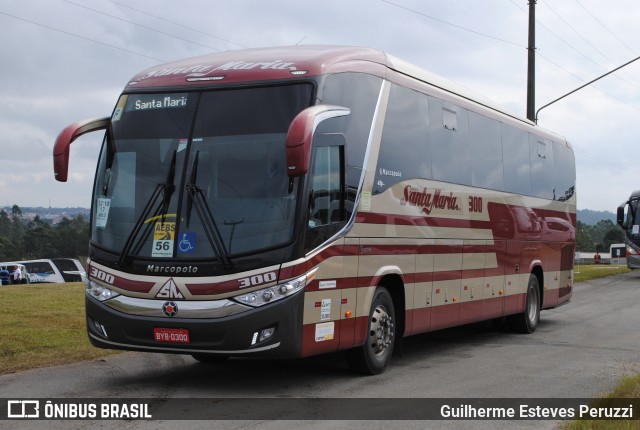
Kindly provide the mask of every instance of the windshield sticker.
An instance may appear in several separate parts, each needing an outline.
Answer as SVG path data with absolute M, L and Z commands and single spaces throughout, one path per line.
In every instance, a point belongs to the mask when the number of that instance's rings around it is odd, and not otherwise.
M 632 230 L 632 234 L 635 235 L 639 234 L 640 232 L 640 225 L 633 225 Z
M 195 252 L 196 248 L 196 232 L 187 232 L 185 233 L 181 233 L 180 236 L 181 239 L 178 244 L 178 251 L 181 253 L 187 254 Z
M 183 108 L 187 106 L 188 97 L 188 93 L 182 93 L 178 94 L 169 94 L 163 95 L 159 94 L 147 95 L 149 94 L 130 96 L 127 102 L 125 111 L 139 111 L 163 109 L 174 108 Z
M 177 147 L 177 152 L 180 152 L 186 149 L 188 143 L 188 139 L 180 139 L 179 142 L 178 149 Z
M 96 202 L 96 213 L 95 217 L 96 221 L 96 228 L 106 228 L 109 213 L 111 200 L 110 198 L 98 198 Z
M 159 257 L 168 258 L 172 257 L 176 222 L 156 222 L 154 228 L 154 236 L 152 252 L 152 257 Z
M 112 116 L 112 122 L 115 122 L 120 120 L 125 108 L 128 97 L 127 95 L 123 95 L 118 101 L 117 105 Z

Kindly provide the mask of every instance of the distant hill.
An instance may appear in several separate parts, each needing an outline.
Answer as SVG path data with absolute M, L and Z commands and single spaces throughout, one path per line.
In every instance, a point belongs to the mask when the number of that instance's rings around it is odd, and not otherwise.
M 596 225 L 599 221 L 604 220 L 611 220 L 615 225 L 616 221 L 616 216 L 613 212 L 605 211 L 596 211 L 588 209 L 581 210 L 577 210 L 577 220 L 585 224 L 590 225 Z
M 22 219 L 26 222 L 32 220 L 37 216 L 42 220 L 54 224 L 60 222 L 64 217 L 71 219 L 81 215 L 88 221 L 90 214 L 90 209 L 77 207 L 73 208 L 69 207 L 65 208 L 23 207 L 19 207 L 22 213 Z M 12 211 L 12 207 L 6 206 L 8 207 L 0 207 L 0 211 L 4 211 L 11 216 Z

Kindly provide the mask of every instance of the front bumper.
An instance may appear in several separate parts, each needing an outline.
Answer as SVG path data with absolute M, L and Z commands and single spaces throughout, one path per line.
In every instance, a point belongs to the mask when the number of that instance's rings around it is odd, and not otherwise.
M 631 255 L 627 254 L 626 259 L 628 268 L 633 269 L 640 269 L 640 256 L 638 255 Z
M 295 358 L 300 356 L 301 347 L 304 298 L 304 290 L 297 294 L 274 303 L 235 314 L 217 318 L 188 318 L 132 315 L 109 307 L 92 297 L 85 296 L 88 336 L 93 345 L 100 348 L 169 353 L 190 354 L 213 354 L 223 356 L 248 356 L 282 358 Z M 175 343 L 155 342 L 154 333 L 155 328 L 172 329 L 188 329 L 190 339 L 190 343 Z M 263 341 L 255 340 L 255 333 L 272 327 L 276 329 L 273 335 Z M 164 300 L 158 300 L 158 310 L 163 306 Z M 188 301 L 175 301 L 178 307 Z

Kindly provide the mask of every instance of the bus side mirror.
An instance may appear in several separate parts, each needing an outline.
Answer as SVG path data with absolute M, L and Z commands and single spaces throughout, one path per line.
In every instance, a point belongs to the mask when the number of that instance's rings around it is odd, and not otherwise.
M 344 107 L 328 105 L 316 105 L 303 110 L 295 117 L 290 125 L 286 138 L 286 158 L 287 172 L 288 176 L 293 177 L 300 176 L 308 172 L 310 163 L 311 147 L 313 136 L 318 125 L 323 121 L 331 118 L 349 115 L 351 110 Z
M 628 227 L 626 224 L 626 216 L 625 211 L 627 204 L 627 202 L 625 202 L 620 205 L 617 209 L 617 222 L 622 228 L 626 230 Z
M 87 120 L 75 123 L 68 126 L 58 135 L 55 142 L 53 152 L 54 174 L 56 180 L 62 182 L 67 182 L 69 159 L 69 148 L 72 142 L 82 135 L 95 131 L 108 129 L 110 121 L 110 116 L 104 118 Z

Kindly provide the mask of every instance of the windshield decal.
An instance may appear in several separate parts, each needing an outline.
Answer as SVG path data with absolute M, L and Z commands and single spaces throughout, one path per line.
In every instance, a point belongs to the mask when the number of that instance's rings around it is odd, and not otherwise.
M 107 224 L 108 218 L 111 202 L 111 198 L 98 198 L 96 202 L 96 219 L 95 223 L 96 227 L 101 228 L 105 228 Z
M 112 122 L 116 122 L 120 120 L 124 111 L 128 97 L 127 95 L 123 95 L 119 100 L 112 116 Z
M 188 143 L 188 139 L 180 139 L 179 142 L 177 150 L 178 153 L 186 149 Z
M 196 232 L 185 232 L 180 235 L 181 239 L 178 244 L 178 250 L 180 253 L 187 254 L 195 252 L 196 248 Z
M 152 257 L 158 257 L 169 258 L 173 256 L 173 248 L 176 222 L 156 222 L 154 228 L 154 237 L 152 251 Z

